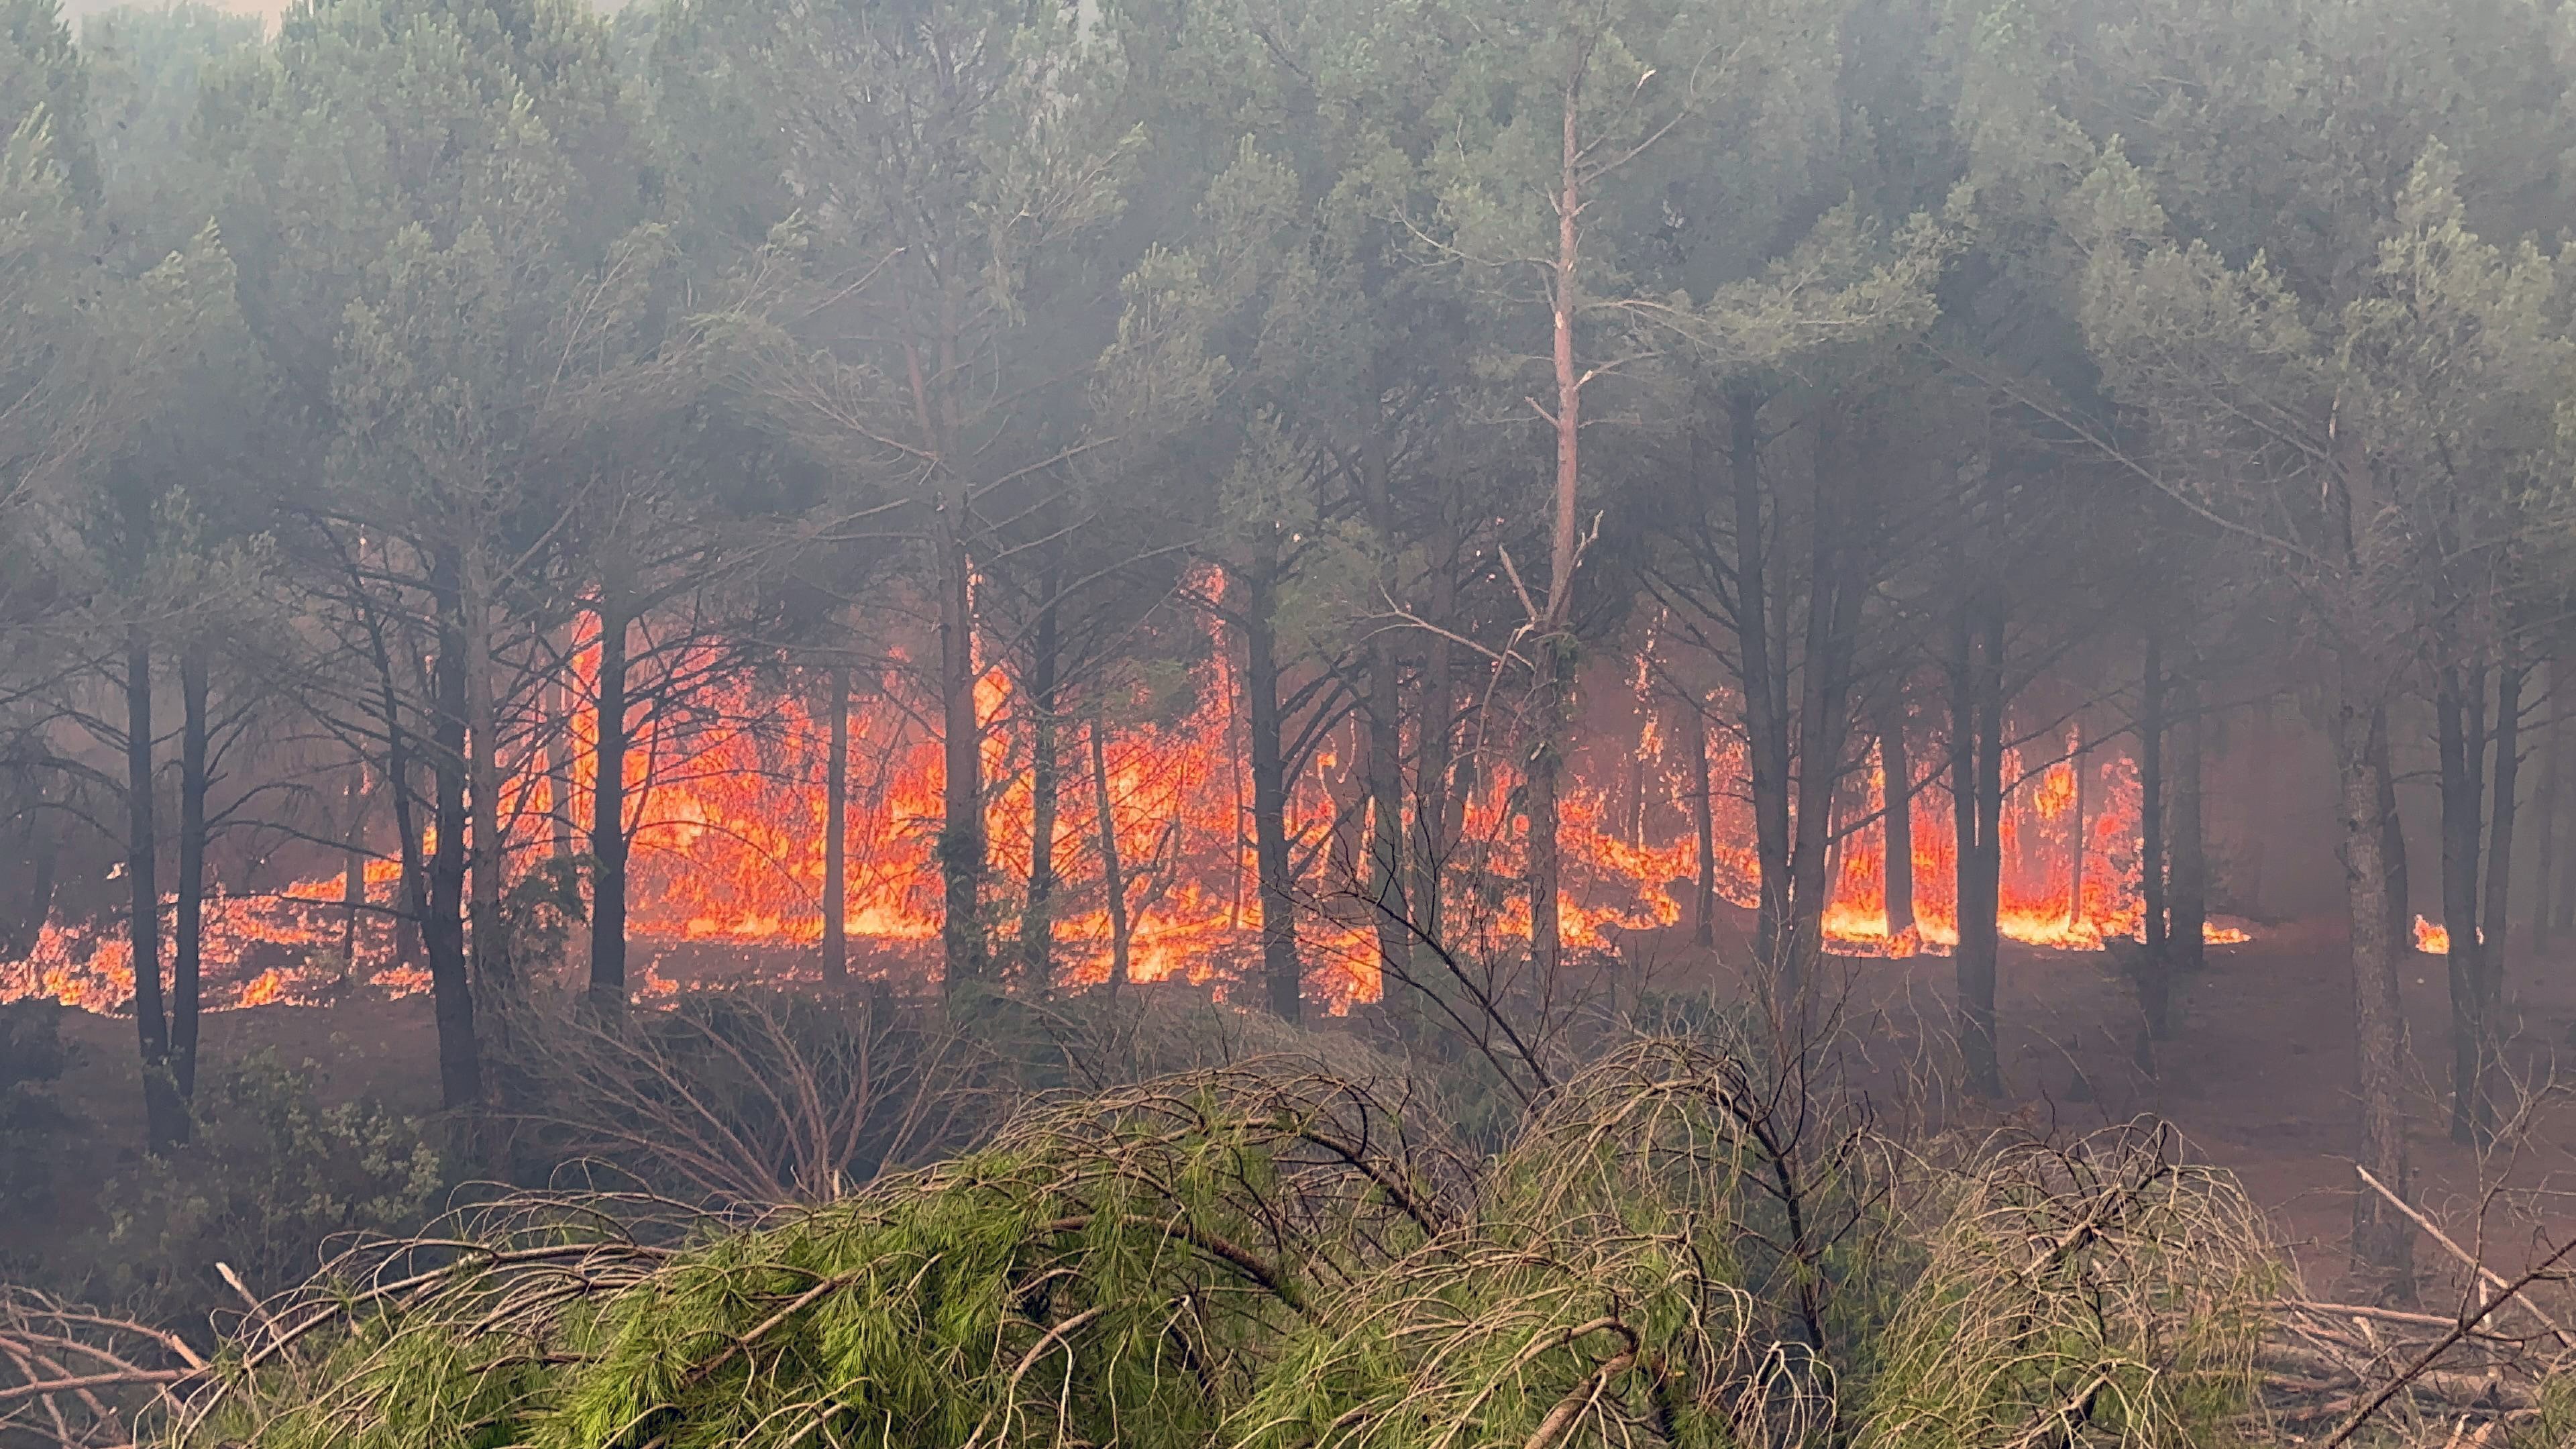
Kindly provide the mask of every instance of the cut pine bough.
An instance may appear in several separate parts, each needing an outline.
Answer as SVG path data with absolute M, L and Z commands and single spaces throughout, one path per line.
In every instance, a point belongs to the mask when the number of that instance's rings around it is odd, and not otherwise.
M 1904 1148 L 1818 1102 L 1783 1097 L 1746 1055 L 1650 1039 L 1566 1080 L 1537 1103 L 1512 1146 L 1479 1159 L 1388 1087 L 1282 1058 L 1036 1106 L 977 1152 L 842 1197 L 747 1218 L 687 1211 L 644 1197 L 538 1195 L 487 1205 L 416 1240 L 355 1248 L 311 1285 L 245 1311 L 219 1352 L 201 1358 L 180 1339 L 22 1297 L 0 1324 L 0 1444 L 389 1449 L 467 1444 L 606 1449 L 894 1442 L 982 1449 L 1113 1443 L 1159 1449 L 1434 1449 L 1443 1444 L 1859 1445 L 1861 1449 L 1994 1449 L 2038 1443 L 2152 1449 L 2321 1440 L 2349 1422 L 2477 1431 L 2544 1423 L 2553 1341 L 2500 1330 L 2501 1301 L 2467 1330 L 2442 1315 L 2321 1303 L 2300 1297 L 2256 1210 L 2226 1175 L 2187 1161 L 2169 1130 L 2143 1123 L 2059 1145 L 2006 1137 L 1944 1153 Z

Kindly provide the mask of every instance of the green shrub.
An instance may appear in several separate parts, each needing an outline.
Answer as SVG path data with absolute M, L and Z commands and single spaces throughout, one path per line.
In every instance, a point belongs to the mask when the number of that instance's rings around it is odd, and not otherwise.
M 274 1291 L 311 1277 L 329 1238 L 350 1233 L 398 1233 L 415 1227 L 431 1213 L 448 1182 L 441 1155 L 424 1137 L 420 1124 L 368 1100 L 327 1107 L 317 1101 L 318 1068 L 289 1068 L 272 1052 L 262 1051 L 220 1073 L 200 1091 L 192 1142 L 162 1157 L 145 1159 L 110 1183 L 103 1195 L 110 1220 L 96 1251 L 93 1295 L 124 1304 L 158 1321 L 179 1324 L 240 1301 L 214 1266 L 226 1263 L 257 1293 Z

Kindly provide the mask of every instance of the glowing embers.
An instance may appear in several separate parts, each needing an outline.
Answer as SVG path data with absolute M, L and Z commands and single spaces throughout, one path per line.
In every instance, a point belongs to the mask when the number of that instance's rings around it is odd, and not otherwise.
M 2420 914 L 2414 918 L 2413 943 L 2415 950 L 2430 955 L 2448 955 L 2451 944 L 2450 933 L 2444 925 L 2433 923 Z M 2478 940 L 2483 943 L 2483 930 L 2478 933 Z

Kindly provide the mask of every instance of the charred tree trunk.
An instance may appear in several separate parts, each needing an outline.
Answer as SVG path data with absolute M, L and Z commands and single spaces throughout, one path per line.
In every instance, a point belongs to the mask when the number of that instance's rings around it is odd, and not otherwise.
M 1910 760 L 1906 743 L 1906 709 L 1901 683 L 1881 716 L 1877 731 L 1882 777 L 1883 894 L 1888 938 L 1892 945 L 1915 932 Z
M 2498 667 L 2493 725 L 2492 799 L 2481 917 L 2484 931 L 2479 954 L 2480 1089 L 2477 1095 L 2483 1120 L 2491 1129 L 2495 1098 L 2485 1085 L 2500 1060 L 2504 1025 L 2502 984 L 2506 971 L 2510 932 L 2510 892 L 2514 839 L 2517 826 L 2520 755 L 2520 722 L 2528 665 L 2509 661 Z
M 2139 960 L 2139 991 L 2143 1033 L 2138 1051 L 2140 1067 L 2153 1070 L 2152 1042 L 2171 1035 L 2171 978 L 2164 822 L 2164 770 L 2166 678 L 2163 671 L 2160 636 L 2150 629 L 2145 642 L 2138 721 L 2141 836 L 2140 855 L 2144 948 Z
M 1131 970 L 1131 928 L 1126 897 L 1127 880 L 1119 849 L 1111 778 L 1106 757 L 1103 725 L 1095 718 L 1087 727 L 1091 771 L 1096 795 L 1098 837 L 1112 938 L 1112 960 L 1107 985 L 1113 997 L 1129 983 Z
M 201 1000 L 203 921 L 206 890 L 207 802 L 209 786 L 208 647 L 201 639 L 183 648 L 180 663 L 182 711 L 180 810 L 172 982 L 171 1057 L 176 1090 L 183 1101 L 193 1101 L 197 1065 Z
M 1270 574 L 1265 570 L 1246 573 L 1246 599 L 1241 621 L 1246 640 L 1245 695 L 1253 794 L 1253 823 L 1261 923 L 1263 970 L 1269 1007 L 1281 1020 L 1296 1022 L 1302 1013 L 1302 974 L 1296 941 L 1285 822 L 1287 792 Z
M 1062 772 L 1059 738 L 1059 619 L 1055 596 L 1059 587 L 1056 571 L 1050 567 L 1042 584 L 1047 594 L 1034 634 L 1029 689 L 1033 716 L 1031 776 L 1032 801 L 1030 859 L 1019 937 L 1020 972 L 1028 990 L 1043 998 L 1053 987 L 1054 897 L 1057 884 L 1056 848 Z
M 625 817 L 625 770 L 628 747 L 628 634 L 630 622 L 622 604 L 604 592 L 597 609 L 599 629 L 595 771 L 589 843 L 593 861 L 589 997 L 593 1009 L 611 1016 L 622 1013 L 628 1001 L 626 928 L 628 839 Z
M 1585 61 L 1579 53 L 1572 61 L 1561 95 L 1560 167 L 1556 205 L 1558 221 L 1557 250 L 1551 276 L 1555 470 L 1551 515 L 1549 584 L 1542 618 L 1535 621 L 1540 660 L 1537 736 L 1529 750 L 1527 772 L 1528 851 L 1532 963 L 1541 991 L 1552 990 L 1561 964 L 1559 801 L 1572 721 L 1575 651 L 1570 633 L 1574 577 L 1579 558 L 1578 523 L 1582 386 L 1576 358 L 1575 321 L 1581 310 L 1580 230 L 1583 154 L 1578 129 Z
M 2482 1023 L 2483 979 L 2478 928 L 2484 804 L 2485 670 L 2448 666 L 2441 671 L 2436 691 L 2437 735 L 2441 779 L 2442 897 L 2450 993 L 2453 1098 L 2450 1130 L 2455 1141 L 2468 1142 L 2482 1134 L 2488 1122 L 2481 1091 L 2484 1030 Z
M 2555 877 L 2564 728 L 2559 719 L 2559 665 L 2551 661 L 2546 696 L 2547 709 L 2540 748 L 2543 769 L 2533 804 L 2537 831 L 2533 903 L 2529 922 L 2534 954 L 2548 949 L 2555 924 L 2553 896 Z
M 464 592 L 467 769 L 471 819 L 470 950 L 475 986 L 492 1025 L 497 1054 L 505 1066 L 513 1060 L 513 1025 L 523 1005 L 501 909 L 508 858 L 500 811 L 501 773 L 498 755 L 498 716 L 491 597 L 479 562 L 469 561 Z
M 2383 853 L 2392 814 L 2383 799 L 2390 772 L 2385 717 L 2374 705 L 2344 701 L 2336 725 L 2341 854 L 2346 880 L 2356 1014 L 2358 1126 L 2355 1159 L 2400 1197 L 2412 1194 L 2403 1097 L 2404 1025 L 2398 990 L 2399 937 L 2391 935 L 2387 896 L 2392 874 Z M 2357 1263 L 2390 1276 L 2396 1297 L 2411 1297 L 2413 1225 L 2373 1191 L 2355 1191 L 2353 1250 Z
M 1835 802 L 1842 783 L 1850 715 L 1849 660 L 1853 652 L 1857 589 L 1841 498 L 1845 479 L 1839 420 L 1829 411 L 1818 418 L 1813 461 L 1815 498 L 1800 705 L 1797 723 L 1797 807 L 1794 819 L 1786 950 L 1780 975 L 1784 996 L 1801 1000 L 1821 958 L 1823 921 L 1829 888 Z
M 2401 956 L 2412 949 L 2411 885 L 2400 802 L 2396 791 L 2386 710 L 2374 711 L 2371 724 L 2375 742 L 2367 756 L 2376 776 L 2378 811 L 2382 837 L 2380 855 L 2385 878 L 2382 894 L 2386 913 L 2385 932 Z
M 1525 760 L 1527 838 L 1526 867 L 1531 919 L 1530 952 L 1535 978 L 1542 983 L 1554 983 L 1562 962 L 1560 907 L 1561 880 L 1560 815 L 1567 728 L 1570 717 L 1573 662 L 1570 640 L 1552 636 L 1539 641 L 1541 676 L 1536 698 L 1537 726 Z
M 1428 640 L 1420 701 L 1410 864 L 1413 878 L 1406 904 L 1412 916 L 1415 980 L 1427 980 L 1436 963 L 1428 960 L 1431 944 L 1443 941 L 1445 875 L 1452 841 L 1457 705 L 1453 643 L 1445 633 L 1433 632 Z M 1433 616 L 1445 627 L 1455 606 L 1453 571 L 1445 567 L 1433 569 Z
M 353 770 L 345 793 L 349 810 L 343 870 L 341 957 L 344 963 L 344 980 L 353 977 L 359 953 L 358 942 L 359 921 L 367 903 L 365 872 L 365 830 L 369 793 L 363 763 Z
M 574 708 L 570 683 L 559 678 L 548 687 L 543 758 L 549 784 L 550 807 L 548 825 L 552 857 L 560 864 L 569 866 L 574 859 L 576 823 L 571 808 L 573 769 L 569 745 Z
M 822 896 L 821 977 L 827 989 L 838 991 L 848 986 L 847 911 L 847 828 L 850 680 L 847 665 L 835 664 L 829 672 L 824 873 Z
M 1776 982 L 1784 963 L 1782 941 L 1791 893 L 1790 759 L 1784 660 L 1771 635 L 1768 552 L 1760 478 L 1759 400 L 1752 393 L 1740 390 L 1730 395 L 1730 481 L 1733 489 L 1738 642 L 1759 885 L 1754 946 L 1757 963 Z
M 468 1094 L 447 1104 L 453 1109 L 481 1100 L 482 1066 L 473 1020 L 473 985 L 468 968 L 464 930 L 467 816 L 466 747 L 467 674 L 459 563 L 451 552 L 433 564 L 430 589 L 436 606 L 438 635 L 432 682 L 433 698 L 430 744 L 435 839 L 427 869 L 427 895 L 420 923 L 422 945 L 429 963 L 435 1007 L 441 1023 L 442 1078 Z M 445 1061 L 452 1036 L 456 1052 L 473 1051 L 471 1066 Z
M 2089 917 L 2085 899 L 2086 865 L 2089 844 L 2090 776 L 2092 768 L 2083 722 L 2079 715 L 2075 725 L 2075 741 L 2070 765 L 2073 773 L 2072 836 L 2070 855 L 2070 896 L 2067 923 L 2070 928 L 2082 927 Z
M 971 565 L 959 532 L 963 518 L 953 518 L 942 546 L 944 555 L 939 620 L 943 738 L 943 823 L 938 843 L 944 890 L 943 928 L 944 988 L 952 997 L 961 987 L 985 981 L 989 957 L 981 908 L 988 847 L 981 788 L 981 724 L 977 709 Z M 952 500 L 962 513 L 963 499 Z
M 1703 948 L 1714 948 L 1717 892 L 1712 773 L 1707 724 L 1699 699 L 1685 700 L 1692 735 L 1693 765 L 1692 817 L 1695 837 L 1696 865 L 1692 916 L 1694 945 Z
M 171 1044 L 161 971 L 153 746 L 152 651 L 148 633 L 139 625 L 128 627 L 125 660 L 127 799 L 126 871 L 129 883 L 129 938 L 133 971 L 133 994 L 150 1150 L 158 1153 L 187 1140 L 187 1116 L 171 1066 Z
M 1950 670 L 1950 778 L 1956 840 L 1957 929 L 1956 970 L 1963 1017 L 1961 1045 L 1968 1089 L 1989 1097 L 2002 1094 L 1996 1038 L 1999 874 L 1987 864 L 2000 843 L 1990 837 L 1999 820 L 2001 613 L 1981 601 L 1962 607 L 1954 625 Z M 1988 803 L 1988 758 L 1993 758 L 1997 799 Z M 1995 718 L 1994 740 L 1987 739 L 1987 720 Z
M 2209 879 L 2204 823 L 2204 771 L 2206 726 L 2197 682 L 2187 678 L 2176 681 L 2175 697 L 2179 717 L 2173 721 L 2170 792 L 2173 807 L 2170 836 L 2169 945 L 2174 970 L 2187 975 L 2205 969 Z

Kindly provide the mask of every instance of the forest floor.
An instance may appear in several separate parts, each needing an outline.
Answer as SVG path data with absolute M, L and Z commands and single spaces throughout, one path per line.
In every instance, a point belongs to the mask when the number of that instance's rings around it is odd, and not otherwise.
M 2210 948 L 2208 968 L 2179 986 L 2175 1036 L 2158 1045 L 2154 1077 L 2135 1066 L 2134 994 L 2103 955 L 2006 946 L 1997 987 L 2007 1101 L 1959 1109 L 1956 1123 L 2006 1120 L 2071 1133 L 2149 1113 L 2171 1120 L 2201 1156 L 2233 1171 L 2274 1217 L 2312 1295 L 2367 1291 L 2344 1280 L 2350 1215 L 2353 1063 L 2349 975 L 2338 928 L 2267 925 L 2250 944 Z M 2414 1198 L 2432 1217 L 2510 1276 L 2541 1242 L 2576 1232 L 2576 950 L 2537 960 L 2518 952 L 2507 980 L 2515 1073 L 2542 1096 L 2532 1131 L 2485 1158 L 2448 1138 L 2446 1108 L 2447 979 L 2441 958 L 2411 955 L 2403 979 L 2412 1042 Z M 434 1030 L 426 996 L 397 1001 L 351 999 L 329 1007 L 274 1006 L 208 1016 L 202 1053 L 210 1071 L 265 1047 L 290 1064 L 315 1063 L 331 1100 L 371 1096 L 404 1113 L 435 1109 Z M 0 1259 L 44 1254 L 102 1221 L 94 1187 L 133 1155 L 143 1128 L 130 1020 L 71 1013 L 63 1031 L 82 1050 L 60 1093 L 82 1116 L 55 1221 L 0 1226 Z M 1953 982 L 1947 957 L 1835 959 L 1830 972 L 1843 1023 L 1892 1078 L 1945 1033 Z M 1630 952 L 1664 961 L 1654 984 L 1689 990 L 1705 972 L 1686 952 Z M 2417 1251 L 2427 1270 L 2448 1268 L 2439 1248 L 2424 1241 Z

